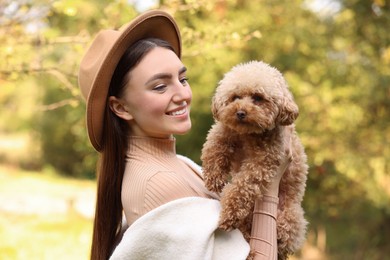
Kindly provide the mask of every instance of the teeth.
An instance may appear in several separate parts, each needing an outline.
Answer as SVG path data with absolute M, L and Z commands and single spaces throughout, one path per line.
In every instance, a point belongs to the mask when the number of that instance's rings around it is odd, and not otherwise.
M 177 115 L 181 115 L 185 113 L 186 111 L 185 107 L 184 109 L 170 113 L 170 115 L 176 116 Z

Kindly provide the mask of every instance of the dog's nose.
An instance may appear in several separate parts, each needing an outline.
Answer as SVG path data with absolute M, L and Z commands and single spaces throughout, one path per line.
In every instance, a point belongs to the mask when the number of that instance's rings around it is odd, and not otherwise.
M 246 112 L 241 110 L 239 111 L 237 111 L 236 114 L 237 118 L 240 120 L 244 119 L 246 116 Z

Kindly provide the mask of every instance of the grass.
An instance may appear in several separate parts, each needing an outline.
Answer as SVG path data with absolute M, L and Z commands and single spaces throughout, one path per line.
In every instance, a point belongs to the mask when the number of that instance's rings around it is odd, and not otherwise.
M 95 183 L 91 181 L 69 179 L 57 176 L 53 174 L 21 171 L 15 168 L 0 166 L 0 259 L 5 260 L 12 259 L 88 259 L 92 229 L 92 214 L 94 201 Z

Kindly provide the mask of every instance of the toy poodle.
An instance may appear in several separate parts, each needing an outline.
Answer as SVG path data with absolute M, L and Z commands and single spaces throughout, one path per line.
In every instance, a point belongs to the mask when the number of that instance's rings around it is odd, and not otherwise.
M 298 115 L 298 108 L 283 76 L 278 70 L 261 61 L 253 61 L 237 65 L 228 72 L 219 83 L 212 100 L 212 111 L 215 122 L 208 134 L 202 150 L 201 157 L 206 187 L 210 190 L 221 194 L 221 213 L 219 225 L 221 229 L 230 230 L 236 228 L 241 230 L 245 237 L 249 242 L 255 200 L 262 197 L 286 154 L 285 142 L 291 142 L 291 161 L 280 182 L 277 224 L 278 258 L 285 259 L 290 255 L 299 250 L 304 242 L 307 222 L 304 217 L 304 212 L 301 205 L 305 190 L 308 168 L 304 149 L 296 133 L 294 123 Z

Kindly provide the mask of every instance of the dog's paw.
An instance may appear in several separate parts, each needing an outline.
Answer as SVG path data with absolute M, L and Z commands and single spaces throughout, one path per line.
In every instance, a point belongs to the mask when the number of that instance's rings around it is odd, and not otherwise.
M 211 178 L 206 176 L 204 181 L 205 183 L 206 188 L 211 191 L 218 193 L 221 193 L 226 184 L 226 182 L 225 178 L 219 175 L 216 175 Z
M 231 208 L 229 211 L 229 208 L 223 208 L 221 212 L 219 223 L 219 227 L 225 230 L 229 231 L 233 229 L 240 228 L 245 224 L 246 217 L 248 216 L 247 212 L 245 210 L 236 208 Z
M 211 191 L 218 193 L 221 193 L 225 185 L 225 183 L 221 182 L 214 182 L 212 183 L 206 183 L 206 188 Z
M 238 227 L 237 221 L 231 218 L 223 218 L 225 219 L 220 219 L 219 224 L 219 228 L 220 228 L 226 231 L 230 231 Z
M 246 259 L 247 260 L 254 260 L 255 258 L 255 251 L 253 250 L 252 249 Z

